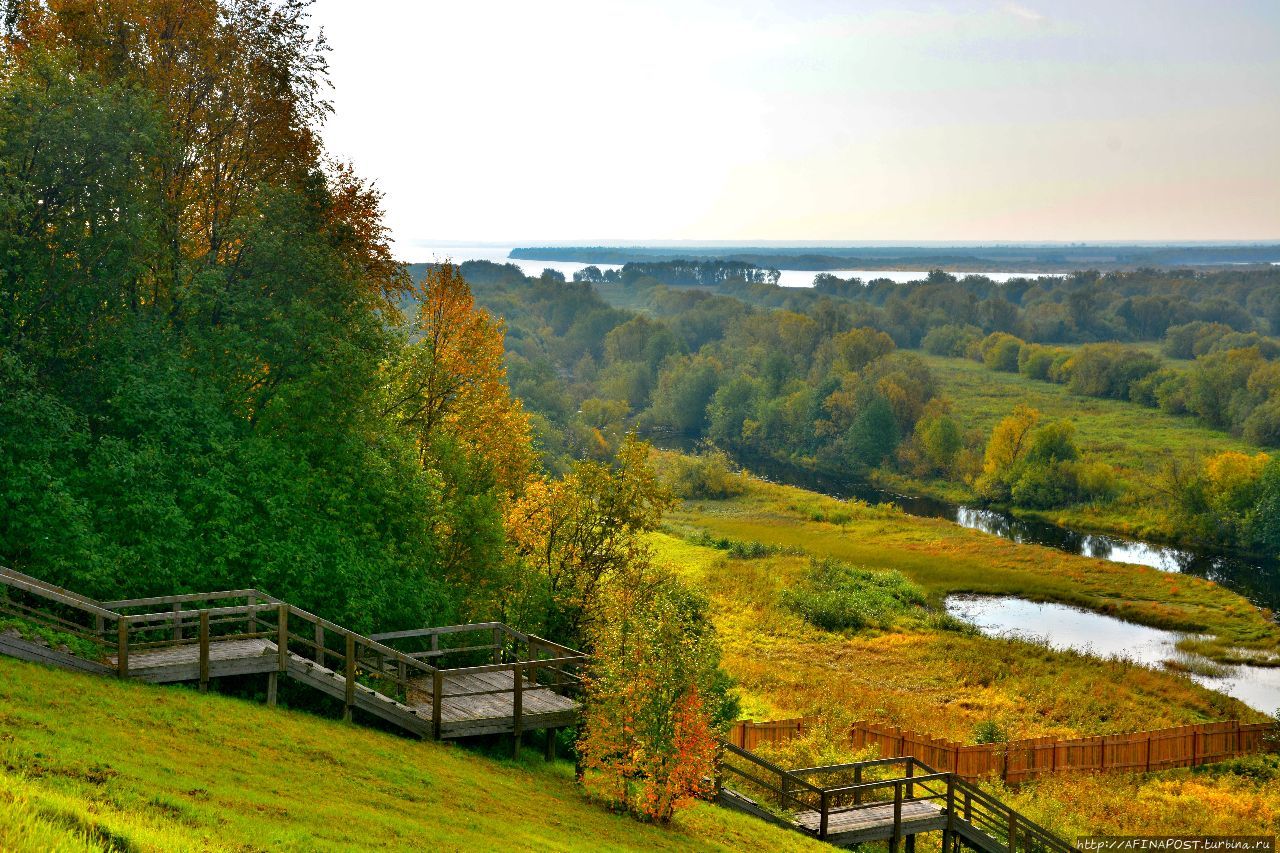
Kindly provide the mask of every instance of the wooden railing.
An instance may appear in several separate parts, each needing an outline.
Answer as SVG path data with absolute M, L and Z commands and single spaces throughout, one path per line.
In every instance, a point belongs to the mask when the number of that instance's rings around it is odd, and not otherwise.
M 580 652 L 496 622 L 408 630 L 365 636 L 255 589 L 244 589 L 99 602 L 0 566 L 0 611 L 94 643 L 105 661 L 113 658 L 118 676 L 130 677 L 130 654 L 197 645 L 200 687 L 205 690 L 210 679 L 210 652 L 215 643 L 266 638 L 276 646 L 278 673 L 287 671 L 291 655 L 310 660 L 345 679 L 344 716 L 350 718 L 358 682 L 400 702 L 408 700 L 411 691 L 424 691 L 432 705 L 432 731 L 438 739 L 443 725 L 442 710 L 447 700 L 490 694 L 512 694 L 513 730 L 520 734 L 524 693 L 535 689 L 567 694 L 578 692 L 587 657 Z M 446 686 L 455 677 L 493 672 L 511 673 L 511 687 L 449 692 Z M 391 644 L 420 646 L 415 651 L 397 648 Z M 274 702 L 274 677 L 269 686 L 269 701 Z
M 833 817 L 875 808 L 879 813 L 891 805 L 888 827 L 890 850 L 895 850 L 911 827 L 904 822 L 903 807 L 905 803 L 932 803 L 945 818 L 945 840 L 962 835 L 975 845 L 1012 851 L 1067 853 L 1076 849 L 953 772 L 939 772 L 910 756 L 789 770 L 724 740 L 716 789 L 728 788 L 751 797 L 779 819 L 792 822 L 797 829 L 823 841 L 829 837 Z M 812 819 L 798 823 L 794 818 L 809 812 Z
M 932 766 L 939 766 L 970 780 L 992 776 L 1017 783 L 1037 776 L 1059 772 L 1102 771 L 1149 772 L 1204 764 L 1273 749 L 1274 723 L 1241 723 L 1238 719 L 1129 733 L 1064 739 L 1045 737 L 999 743 L 967 745 L 897 728 L 856 722 L 848 730 L 848 744 L 853 750 L 875 747 L 881 756 L 911 756 Z M 811 717 L 763 722 L 740 721 L 731 728 L 728 739 L 737 746 L 751 751 L 763 744 L 783 742 L 807 733 L 821 721 Z

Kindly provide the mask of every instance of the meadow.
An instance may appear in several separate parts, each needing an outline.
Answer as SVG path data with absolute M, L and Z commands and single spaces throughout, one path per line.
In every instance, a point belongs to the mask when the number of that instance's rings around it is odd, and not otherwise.
M 701 531 L 731 540 L 766 543 L 870 568 L 895 569 L 921 586 L 936 606 L 950 593 L 1014 595 L 1033 600 L 1069 604 L 1154 627 L 1208 635 L 1196 645 L 1196 651 L 1222 662 L 1272 663 L 1280 646 L 1280 630 L 1265 613 L 1237 594 L 1205 579 L 1065 553 L 1046 547 L 1019 544 L 991 535 L 963 528 L 944 520 L 913 517 L 891 506 L 871 506 L 856 500 L 844 501 L 797 488 L 748 479 L 743 494 L 727 499 L 686 500 L 667 517 L 670 530 L 695 534 Z
M 1037 409 L 1045 421 L 1066 420 L 1074 424 L 1076 442 L 1084 457 L 1107 463 L 1115 469 L 1122 494 L 1118 499 L 1105 504 L 1076 506 L 1043 511 L 1016 509 L 1016 514 L 1040 517 L 1066 526 L 1162 540 L 1173 539 L 1173 532 L 1159 501 L 1153 502 L 1153 475 L 1167 462 L 1189 460 L 1231 450 L 1255 455 L 1259 448 L 1225 432 L 1205 426 L 1194 417 L 1172 415 L 1131 402 L 1076 395 L 1062 385 L 1032 379 L 1018 374 L 992 370 L 970 359 L 938 356 L 917 352 L 934 374 L 943 395 L 952 400 L 951 412 L 963 432 L 989 436 L 993 427 L 1019 404 Z M 973 500 L 973 493 L 965 484 L 941 479 L 922 480 L 886 471 L 875 478 L 883 485 L 920 494 L 927 494 L 958 502 Z M 1134 350 L 1150 350 L 1153 345 L 1133 344 Z
M 571 762 L 545 763 L 533 748 L 516 761 L 489 758 L 455 746 L 414 741 L 372 729 L 222 696 L 79 675 L 0 657 L 0 850 L 15 851 L 485 850 L 816 850 L 815 842 L 740 814 L 701 803 L 678 814 L 669 828 L 641 823 L 589 801 L 574 782 Z

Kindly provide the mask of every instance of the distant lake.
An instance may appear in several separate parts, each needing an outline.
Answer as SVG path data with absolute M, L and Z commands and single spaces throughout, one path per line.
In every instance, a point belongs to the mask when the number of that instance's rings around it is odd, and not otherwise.
M 472 259 L 502 264 L 515 264 L 526 276 L 538 277 L 544 269 L 552 269 L 565 275 L 566 279 L 572 280 L 573 274 L 585 268 L 589 264 L 573 262 L 512 259 L 508 257 L 513 246 L 443 246 L 416 250 L 414 261 L 450 260 L 457 265 Z M 911 271 L 893 270 L 858 270 L 848 269 L 823 271 L 828 274 L 844 279 L 856 277 L 866 281 L 880 278 L 902 283 L 926 279 L 928 270 Z M 780 285 L 786 287 L 812 287 L 817 272 L 810 270 L 794 270 L 780 269 Z M 1017 272 L 986 272 L 980 273 L 958 272 L 952 274 L 959 278 L 972 274 L 983 275 L 997 282 L 1003 282 L 1020 277 L 1031 278 L 1061 274 Z M 602 270 L 621 269 L 619 264 L 594 264 Z

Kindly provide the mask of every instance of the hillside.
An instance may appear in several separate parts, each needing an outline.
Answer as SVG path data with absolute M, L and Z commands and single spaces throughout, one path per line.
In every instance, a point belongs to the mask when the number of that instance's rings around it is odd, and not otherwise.
M 814 850 L 813 842 L 745 816 L 704 804 L 680 813 L 669 829 L 639 823 L 587 801 L 576 786 L 568 762 L 545 765 L 538 756 L 519 763 L 491 760 L 456 747 L 413 741 L 361 727 L 225 697 L 83 676 L 0 658 L 0 850 L 423 850 Z

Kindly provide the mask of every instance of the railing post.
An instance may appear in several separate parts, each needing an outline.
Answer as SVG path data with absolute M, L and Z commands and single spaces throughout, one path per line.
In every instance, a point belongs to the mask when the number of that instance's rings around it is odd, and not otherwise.
M 199 614 L 199 676 L 200 684 L 199 688 L 202 693 L 207 691 L 209 679 L 209 660 L 210 634 L 209 613 L 207 609 L 200 609 Z
M 440 740 L 442 727 L 443 685 L 443 674 L 438 668 L 433 671 L 432 680 L 432 706 L 433 736 L 435 740 Z
M 288 605 L 282 602 L 277 607 L 277 635 L 276 640 L 278 651 L 278 662 L 277 671 L 282 672 L 286 671 L 288 658 L 288 618 L 289 614 Z
M 325 642 L 324 629 L 321 624 L 316 623 L 314 627 L 315 659 L 319 665 L 324 666 L 326 662 L 325 659 Z
M 246 598 L 246 628 L 245 633 L 251 635 L 257 633 L 257 618 L 256 603 L 257 599 L 255 594 L 251 593 Z
M 894 780 L 894 789 L 893 826 L 889 849 L 893 853 L 897 853 L 901 839 L 901 822 L 903 797 L 902 780 Z
M 828 834 L 829 818 L 829 792 L 825 789 L 820 792 L 820 808 L 819 839 L 825 840 Z
M 779 809 L 786 809 L 787 805 L 787 800 L 789 793 L 789 785 L 790 777 L 784 773 L 780 778 L 779 801 Z
M 912 780 L 914 773 L 915 759 L 908 759 L 906 770 L 907 783 L 906 792 L 906 798 L 909 800 L 914 799 L 914 784 Z
M 502 633 L 500 628 L 494 628 L 492 631 L 494 650 L 493 648 L 492 662 L 499 665 L 502 661 Z
M 955 806 L 954 775 L 949 774 L 947 778 L 946 805 L 947 816 L 945 828 L 943 834 L 942 853 L 950 853 L 950 847 L 955 831 Z
M 518 662 L 513 665 L 512 673 L 513 677 L 513 756 L 518 758 L 522 736 L 522 719 L 523 683 L 522 665 Z
M 117 621 L 117 637 L 118 641 L 117 652 L 117 672 L 119 677 L 124 678 L 128 677 L 129 668 L 128 655 L 128 642 L 129 626 L 125 617 L 121 616 Z
M 854 785 L 857 786 L 862 784 L 862 769 L 861 765 L 854 766 Z M 854 805 L 860 805 L 862 801 L 862 792 L 859 788 L 854 791 Z
M 344 716 L 344 721 L 350 721 L 352 717 L 352 706 L 354 705 L 356 668 L 355 647 L 355 636 L 347 632 L 346 636 Z
M 1007 844 L 1008 853 L 1013 853 L 1016 849 L 1016 813 L 1010 808 L 1008 820 L 1008 846 Z
M 181 642 L 182 638 L 181 616 L 182 610 L 180 603 L 175 603 L 172 608 L 173 627 L 172 634 L 172 638 L 175 643 Z

